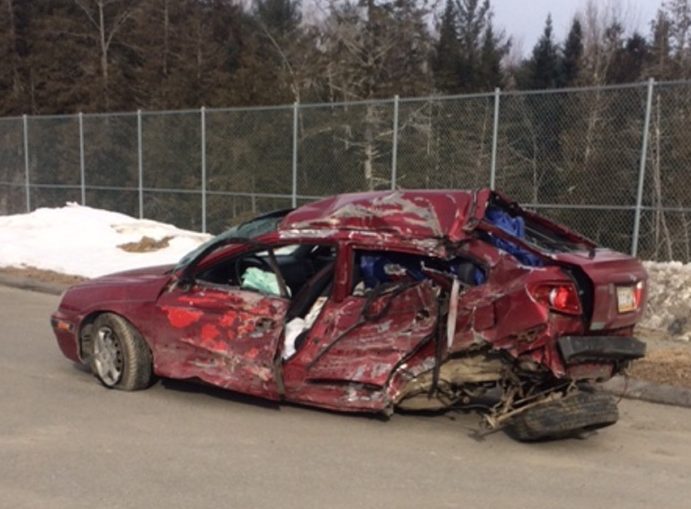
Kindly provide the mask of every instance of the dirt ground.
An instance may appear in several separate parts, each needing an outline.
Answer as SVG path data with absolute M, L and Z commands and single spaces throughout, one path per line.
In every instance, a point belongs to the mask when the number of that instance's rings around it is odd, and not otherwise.
M 691 389 L 691 343 L 683 341 L 674 341 L 667 339 L 663 332 L 642 328 L 637 329 L 637 335 L 647 343 L 647 352 L 646 357 L 634 362 L 629 371 L 632 377 L 652 382 L 683 387 Z
M 648 351 L 646 357 L 633 363 L 629 371 L 631 377 L 656 383 L 677 386 L 691 389 L 691 342 L 669 340 L 667 334 L 661 331 L 639 327 L 636 334 L 647 343 Z M 65 286 L 71 286 L 87 279 L 79 276 L 69 275 L 30 267 L 24 268 L 6 268 L 0 268 L 0 275 L 31 279 L 39 282 Z M 137 246 L 143 250 L 147 250 L 148 246 Z
M 58 285 L 70 286 L 86 280 L 87 278 L 80 276 L 65 274 L 53 271 L 40 269 L 33 267 L 15 268 L 17 267 L 0 267 L 0 275 L 20 278 L 24 278 L 43 283 L 48 283 Z

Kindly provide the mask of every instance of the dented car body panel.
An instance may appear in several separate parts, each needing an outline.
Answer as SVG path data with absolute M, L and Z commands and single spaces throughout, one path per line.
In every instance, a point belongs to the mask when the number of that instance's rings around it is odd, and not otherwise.
M 178 378 L 197 378 L 221 387 L 272 399 L 278 399 L 279 395 L 274 369 L 274 362 L 283 328 L 283 323 L 289 302 L 283 298 L 261 295 L 254 292 L 237 290 L 230 292 L 225 289 L 211 286 L 200 285 L 186 291 L 177 288 L 161 295 L 157 303 L 158 313 L 164 314 L 170 331 L 156 347 L 154 358 L 154 368 L 159 375 Z
M 598 247 L 593 242 L 545 218 L 525 210 L 500 193 L 485 189 L 474 191 L 388 191 L 335 196 L 289 211 L 256 219 L 261 228 L 230 231 L 179 264 L 109 275 L 78 285 L 67 292 L 52 320 L 62 353 L 76 362 L 88 362 L 90 354 L 90 325 L 100 312 L 121 314 L 145 339 L 152 353 L 154 373 L 164 377 L 199 380 L 221 387 L 274 400 L 285 400 L 334 410 L 388 412 L 395 408 L 430 409 L 450 407 L 497 387 L 527 395 L 560 390 L 576 382 L 606 380 L 642 354 L 639 348 L 628 349 L 608 343 L 610 336 L 626 342 L 644 311 L 646 274 L 636 259 Z M 567 363 L 558 342 L 561 337 L 578 338 L 568 342 L 589 355 Z M 273 293 L 260 285 L 272 283 Z M 246 231 L 261 231 L 255 238 Z

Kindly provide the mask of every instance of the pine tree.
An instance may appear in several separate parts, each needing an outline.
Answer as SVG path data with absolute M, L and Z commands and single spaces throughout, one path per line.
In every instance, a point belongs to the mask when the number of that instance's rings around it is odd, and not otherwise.
M 458 78 L 462 91 L 476 91 L 481 80 L 480 72 L 482 37 L 486 29 L 489 16 L 491 14 L 489 0 L 456 0 L 458 26 L 457 28 L 461 52 Z
M 436 51 L 433 63 L 436 88 L 447 93 L 486 91 L 499 85 L 503 79 L 500 63 L 510 46 L 510 41 L 506 40 L 504 33 L 495 31 L 492 21 L 492 12 L 489 0 L 447 0 L 439 27 L 439 38 L 435 46 Z
M 581 24 L 579 18 L 574 18 L 564 46 L 563 56 L 561 60 L 559 82 L 559 86 L 573 86 L 577 80 L 580 68 L 580 62 L 583 52 L 583 37 Z
M 608 83 L 629 83 L 640 80 L 643 76 L 643 67 L 648 55 L 648 44 L 644 37 L 636 32 L 627 38 L 623 47 L 617 49 L 612 64 L 609 69 L 608 78 Z
M 255 16 L 275 35 L 285 35 L 295 30 L 298 26 L 302 18 L 300 0 L 258 0 L 254 8 Z
M 548 15 L 543 33 L 534 48 L 532 56 L 529 62 L 529 71 L 526 86 L 532 89 L 545 89 L 554 88 L 557 86 L 559 74 L 559 60 L 558 47 L 554 41 L 551 15 Z
M 460 65 L 460 47 L 456 25 L 457 24 L 454 0 L 447 0 L 443 15 L 442 16 L 439 28 L 439 38 L 435 45 L 435 54 L 433 58 L 432 69 L 433 69 L 435 86 L 439 91 L 449 94 L 457 94 L 460 90 L 458 76 Z
M 483 35 L 483 39 L 480 57 L 478 83 L 481 89 L 488 90 L 495 88 L 501 85 L 503 78 L 501 67 L 501 60 L 508 51 L 510 46 L 510 41 L 504 41 L 503 33 L 496 35 L 490 18 Z

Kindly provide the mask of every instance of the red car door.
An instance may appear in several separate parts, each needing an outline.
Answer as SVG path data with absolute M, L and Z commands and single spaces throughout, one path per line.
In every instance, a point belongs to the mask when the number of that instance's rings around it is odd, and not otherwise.
M 435 292 L 429 282 L 422 282 L 396 292 L 384 295 L 370 303 L 378 316 L 370 320 L 363 319 L 367 302 L 365 297 L 350 296 L 340 303 L 329 302 L 313 332 L 321 338 L 319 350 L 308 365 L 307 376 L 309 380 L 354 382 L 377 386 L 383 386 L 396 366 L 436 332 L 438 304 Z
M 290 300 L 241 288 L 198 281 L 188 290 L 177 288 L 160 296 L 157 305 L 165 322 L 165 332 L 157 342 L 155 361 L 156 372 L 160 375 L 175 378 L 198 378 L 221 387 L 272 399 L 279 399 L 279 393 L 274 362 L 282 336 L 286 314 Z

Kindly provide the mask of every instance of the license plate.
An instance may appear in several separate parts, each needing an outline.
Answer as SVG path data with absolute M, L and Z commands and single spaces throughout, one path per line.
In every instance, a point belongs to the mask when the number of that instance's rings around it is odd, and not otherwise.
M 617 295 L 618 313 L 624 313 L 633 311 L 636 309 L 636 305 L 634 295 L 634 288 L 629 286 L 624 287 L 617 287 Z

